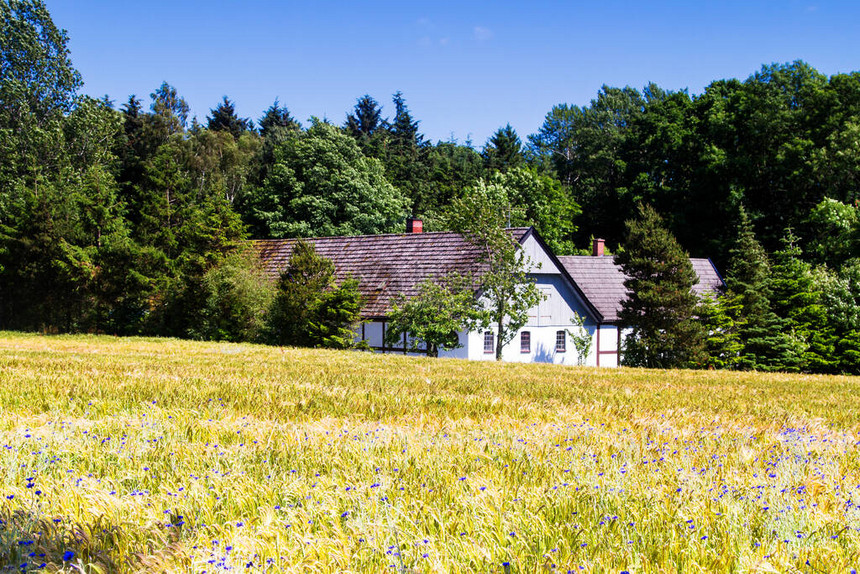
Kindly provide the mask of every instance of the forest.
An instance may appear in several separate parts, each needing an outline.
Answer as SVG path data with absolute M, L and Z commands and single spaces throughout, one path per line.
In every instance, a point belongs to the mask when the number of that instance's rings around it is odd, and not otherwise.
M 592 237 L 603 237 L 613 252 L 624 253 L 631 222 L 647 204 L 690 257 L 711 257 L 726 279 L 728 294 L 701 312 L 710 357 L 697 364 L 721 368 L 860 373 L 860 71 L 826 76 L 803 61 L 765 65 L 745 79 L 715 79 L 699 94 L 666 90 L 652 83 L 642 88 L 604 86 L 587 105 L 557 104 L 533 134 L 522 137 L 509 125 L 502 126 L 484 143 L 426 140 L 404 94 L 360 96 L 341 121 L 312 118 L 301 122 L 277 99 L 259 118 L 241 118 L 227 95 L 203 118 L 189 117 L 189 105 L 167 81 L 145 96 L 131 95 L 120 102 L 83 94 L 83 79 L 73 66 L 66 33 L 55 25 L 41 0 L 2 0 L 0 10 L 0 329 L 170 336 L 214 340 L 257 340 L 274 293 L 243 248 L 246 239 L 403 232 L 406 216 L 422 217 L 428 230 L 441 230 L 462 198 L 483 194 L 506 206 L 509 226 L 533 225 L 558 255 L 586 253 Z

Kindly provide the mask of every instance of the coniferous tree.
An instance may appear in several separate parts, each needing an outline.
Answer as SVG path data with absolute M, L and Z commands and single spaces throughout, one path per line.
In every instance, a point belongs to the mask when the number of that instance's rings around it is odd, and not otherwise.
M 726 280 L 729 291 L 740 297 L 741 313 L 744 323 L 738 332 L 743 346 L 738 362 L 739 368 L 771 371 L 797 368 L 800 360 L 798 342 L 786 332 L 784 323 L 773 311 L 771 305 L 770 276 L 771 270 L 767 255 L 760 243 L 756 240 L 752 225 L 745 210 L 740 208 L 736 243 L 731 251 L 731 262 Z
M 836 338 L 829 324 L 825 306 L 821 302 L 822 296 L 814 279 L 811 266 L 801 259 L 802 252 L 797 243 L 797 238 L 789 227 L 783 240 L 783 248 L 775 253 L 769 281 L 772 308 L 777 315 L 781 317 L 790 333 L 799 343 L 802 350 L 795 365 L 786 365 L 786 370 L 800 370 L 816 372 L 831 372 L 835 370 L 838 363 L 835 353 Z
M 267 331 L 269 340 L 274 344 L 313 347 L 348 348 L 354 346 L 355 333 L 353 327 L 360 318 L 361 298 L 357 280 L 349 278 L 337 285 L 335 281 L 335 268 L 331 261 L 318 254 L 312 244 L 299 239 L 294 246 L 286 269 L 282 272 L 273 304 L 268 319 Z
M 228 131 L 236 140 L 246 131 L 252 129 L 252 123 L 250 119 L 239 118 L 235 111 L 235 104 L 229 100 L 225 95 L 223 99 L 216 108 L 211 110 L 211 116 L 207 117 L 208 122 L 207 126 L 209 130 L 218 131 Z
M 352 114 L 348 114 L 344 127 L 348 133 L 357 139 L 361 143 L 371 138 L 377 131 L 386 127 L 387 122 L 382 116 L 382 109 L 376 100 L 367 94 L 358 99 Z
M 509 123 L 506 126 L 497 130 L 490 138 L 484 148 L 483 155 L 487 171 L 506 171 L 510 169 L 518 167 L 524 163 L 524 157 L 522 147 L 522 142 L 516 132 Z
M 399 149 L 403 150 L 422 147 L 424 143 L 423 135 L 418 131 L 419 121 L 413 119 L 401 91 L 397 91 L 393 97 L 393 102 L 395 106 L 395 115 L 389 129 L 393 141 L 392 145 L 395 149 Z
M 697 280 L 688 256 L 666 228 L 661 217 L 651 207 L 639 205 L 639 218 L 627 221 L 627 233 L 624 250 L 614 258 L 626 276 L 624 283 L 629 297 L 623 302 L 619 317 L 620 323 L 631 328 L 631 332 L 625 339 L 623 360 L 626 365 L 665 368 L 674 368 L 700 364 L 703 356 L 704 338 L 703 330 L 696 316 L 697 298 L 691 289 Z
M 276 129 L 282 129 L 290 131 L 297 131 L 301 129 L 301 124 L 292 116 L 287 108 L 280 105 L 279 101 L 276 99 L 272 106 L 267 109 L 263 116 L 259 121 L 260 133 L 263 137 L 270 137 Z
M 429 188 L 429 170 L 427 164 L 428 145 L 418 129 L 419 121 L 413 119 L 402 94 L 399 90 L 393 97 L 395 114 L 388 128 L 389 135 L 384 158 L 386 173 L 390 181 L 410 199 L 413 213 L 416 213 L 416 207 L 428 204 L 427 197 L 433 192 Z

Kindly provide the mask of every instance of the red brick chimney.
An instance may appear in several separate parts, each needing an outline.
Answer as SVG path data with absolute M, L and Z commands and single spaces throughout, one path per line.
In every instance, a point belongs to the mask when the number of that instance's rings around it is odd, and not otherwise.
M 595 238 L 593 241 L 593 251 L 592 255 L 597 257 L 604 256 L 604 247 L 605 239 Z
M 412 217 L 408 217 L 406 221 L 406 233 L 423 233 L 423 221 L 420 219 Z

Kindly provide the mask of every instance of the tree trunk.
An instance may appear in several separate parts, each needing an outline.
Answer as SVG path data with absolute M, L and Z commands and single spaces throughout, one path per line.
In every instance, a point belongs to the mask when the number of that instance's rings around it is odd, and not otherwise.
M 498 310 L 498 314 L 496 346 L 496 360 L 501 362 L 502 358 L 502 333 L 504 317 L 505 306 L 503 300 L 499 305 Z

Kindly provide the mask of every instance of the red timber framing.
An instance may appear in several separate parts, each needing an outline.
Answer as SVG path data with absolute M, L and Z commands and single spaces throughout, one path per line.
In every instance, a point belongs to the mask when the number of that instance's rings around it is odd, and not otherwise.
M 601 326 L 604 324 L 597 324 L 596 331 L 596 366 L 601 366 L 601 360 L 600 362 L 601 355 L 615 355 L 619 358 L 619 353 L 621 341 L 621 327 L 616 325 L 617 339 L 616 346 L 616 350 L 612 351 L 603 351 L 600 349 L 601 331 Z M 620 360 L 616 357 L 616 365 L 620 367 Z

